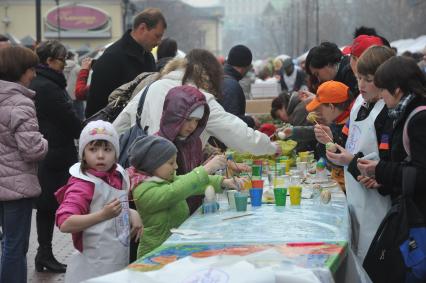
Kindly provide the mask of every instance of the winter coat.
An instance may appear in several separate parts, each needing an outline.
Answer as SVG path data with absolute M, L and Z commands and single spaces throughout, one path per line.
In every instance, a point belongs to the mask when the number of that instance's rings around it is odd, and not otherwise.
M 403 144 L 402 138 L 404 125 L 406 120 L 409 115 L 417 106 L 426 105 L 426 99 L 415 97 L 409 104 L 400 118 L 394 122 L 394 127 L 390 139 L 391 161 L 380 160 L 375 170 L 375 176 L 378 183 L 384 185 L 379 188 L 379 192 L 385 195 L 390 195 L 394 198 L 402 194 L 402 170 L 404 166 L 412 166 L 417 169 L 416 180 L 416 188 L 412 198 L 421 212 L 426 216 L 426 191 L 424 188 L 426 181 L 426 111 L 422 111 L 413 116 L 408 125 L 407 131 L 410 142 L 411 160 L 408 164 L 404 162 L 407 156 Z
M 216 175 L 210 177 L 203 167 L 198 167 L 186 175 L 176 176 L 172 182 L 166 181 L 157 177 L 138 172 L 133 169 L 128 170 L 130 179 L 134 181 L 136 173 L 140 176 L 138 184 L 132 181 L 132 185 L 136 187 L 132 190 L 137 210 L 144 222 L 144 232 L 140 240 L 138 250 L 137 257 L 139 258 L 161 245 L 171 234 L 170 229 L 179 227 L 189 216 L 189 210 L 185 199 L 192 195 L 203 194 L 208 184 L 213 186 L 216 192 L 221 192 L 221 184 L 224 177 Z
M 163 137 L 173 142 L 178 149 L 177 156 L 177 166 L 178 164 L 177 174 L 182 175 L 188 173 L 203 163 L 203 156 L 202 145 L 200 137 L 206 126 L 210 111 L 204 95 L 200 93 L 193 93 L 189 94 L 185 92 L 179 92 L 178 94 L 170 93 L 166 96 L 163 108 L 163 112 L 160 124 L 160 128 L 158 135 Z M 178 134 L 185 121 L 194 110 L 201 105 L 204 105 L 204 115 L 199 121 L 196 128 L 192 134 L 184 139 L 179 138 Z M 188 198 L 187 203 L 191 214 L 195 212 L 202 203 L 203 196 L 196 195 Z
M 58 205 L 53 193 L 61 187 L 66 184 L 69 177 L 68 169 L 72 165 L 77 162 L 77 153 L 74 139 L 78 139 L 82 128 L 82 124 L 73 109 L 72 102 L 65 89 L 66 85 L 66 81 L 64 75 L 54 70 L 42 65 L 36 67 L 37 76 L 31 83 L 30 88 L 36 92 L 35 103 L 40 129 L 40 131 L 49 143 L 49 148 L 45 159 L 39 163 L 38 173 L 39 181 L 42 189 L 42 193 L 36 202 L 39 209 L 56 210 Z
M 280 71 L 281 74 L 279 84 L 280 82 L 281 90 L 292 91 L 299 91 L 302 86 L 306 86 L 306 77 L 305 73 L 301 70 L 295 67 L 294 68 L 294 72 L 296 72 L 296 78 L 294 84 L 293 89 L 289 90 L 285 82 L 284 77 L 285 72 L 283 67 Z
M 130 34 L 131 30 L 128 30 L 121 38 L 105 50 L 101 57 L 96 62 L 93 67 L 93 73 L 86 110 L 86 117 L 89 117 L 107 105 L 108 97 L 114 89 L 126 83 L 131 81 L 138 75 L 143 72 L 154 72 L 156 67 L 154 58 L 150 51 L 145 51 L 144 48 L 135 41 Z
M 220 140 L 227 146 L 235 150 L 242 152 L 249 152 L 255 155 L 274 154 L 276 149 L 273 143 L 271 143 L 269 137 L 259 131 L 255 131 L 247 126 L 243 121 L 234 115 L 225 111 L 222 106 L 218 103 L 213 95 L 207 92 L 200 90 L 205 96 L 210 109 L 210 115 L 205 130 L 201 136 L 202 143 L 204 147 L 209 137 L 214 136 Z M 141 117 L 141 123 L 142 127 L 149 126 L 148 131 L 149 135 L 159 130 L 161 115 L 161 110 L 163 107 L 165 97 L 168 91 L 172 88 L 181 85 L 184 71 L 180 69 L 167 74 L 161 79 L 153 83 L 148 90 Z M 143 91 L 137 94 L 116 119 L 113 124 L 118 132 L 122 133 L 135 124 L 137 108 L 140 96 Z
M 76 94 L 75 94 L 77 78 L 80 70 L 81 68 L 75 61 L 71 60 L 66 60 L 66 64 L 63 72 L 66 80 L 67 82 L 66 90 L 72 100 L 76 100 Z
M 30 198 L 38 196 L 41 192 L 40 186 L 37 177 L 37 162 L 46 156 L 48 144 L 39 131 L 39 127 L 37 119 L 33 100 L 35 93 L 31 90 L 19 84 L 7 81 L 0 80 L 0 201 L 7 201 L 25 198 Z
M 178 150 L 177 157 L 177 163 L 178 165 L 177 174 L 180 175 L 188 173 L 196 167 L 200 166 L 203 161 L 202 146 L 200 136 L 206 126 L 210 111 L 204 95 L 200 94 L 189 94 L 184 92 L 180 92 L 175 94 L 171 93 L 166 96 L 163 108 L 163 111 L 160 123 L 160 128 L 158 135 L 163 137 L 173 142 L 176 146 Z M 185 139 L 179 139 L 178 134 L 185 121 L 194 110 L 201 105 L 204 105 L 204 115 L 199 121 L 197 127 L 192 134 Z
M 225 64 L 224 69 L 225 76 L 224 77 L 222 91 L 223 89 L 223 97 L 218 100 L 218 101 L 226 111 L 238 117 L 246 123 L 249 127 L 254 128 L 255 122 L 253 118 L 245 115 L 246 105 L 246 99 L 242 88 L 238 82 L 244 77 L 240 73 L 229 64 Z

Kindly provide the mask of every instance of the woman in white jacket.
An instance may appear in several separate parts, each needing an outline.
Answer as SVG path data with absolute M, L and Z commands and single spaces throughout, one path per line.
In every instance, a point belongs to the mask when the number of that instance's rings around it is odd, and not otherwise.
M 223 78 L 223 69 L 213 54 L 208 51 L 200 49 L 192 49 L 183 60 L 176 59 L 168 64 L 165 68 L 162 78 L 150 85 L 147 93 L 141 117 L 141 123 L 142 127 L 148 126 L 148 133 L 152 134 L 158 131 L 164 102 L 166 94 L 171 88 L 185 84 L 195 85 L 205 96 L 210 109 L 210 114 L 206 128 L 201 137 L 202 142 L 204 146 L 210 136 L 214 136 L 222 142 L 228 147 L 241 152 L 249 152 L 256 155 L 271 154 L 280 153 L 280 147 L 271 141 L 267 135 L 249 128 L 246 123 L 236 116 L 225 111 L 216 99 L 221 93 L 221 85 Z M 144 90 L 143 88 L 131 101 L 113 123 L 120 135 L 135 123 L 137 107 L 140 97 Z

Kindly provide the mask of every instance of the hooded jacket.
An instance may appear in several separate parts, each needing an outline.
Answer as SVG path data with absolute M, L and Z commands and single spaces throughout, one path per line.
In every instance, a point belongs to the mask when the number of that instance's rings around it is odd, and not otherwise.
M 206 126 L 209 115 L 209 107 L 203 94 L 192 86 L 184 86 L 181 90 L 173 89 L 170 90 L 167 95 L 163 107 L 163 112 L 160 124 L 160 128 L 158 135 L 167 139 L 174 143 L 178 150 L 177 157 L 177 161 L 178 167 L 177 171 L 178 175 L 186 174 L 192 170 L 203 162 L 202 153 L 202 145 L 200 137 Z M 178 137 L 179 132 L 186 120 L 189 119 L 189 115 L 198 107 L 204 104 L 204 115 L 199 121 L 197 126 L 193 133 L 184 139 Z
M 47 142 L 40 133 L 33 100 L 35 93 L 31 90 L 19 84 L 11 82 L 0 80 L 0 201 L 7 201 L 35 197 L 39 195 L 41 191 L 37 176 L 37 162 L 43 158 L 47 152 L 48 146 Z

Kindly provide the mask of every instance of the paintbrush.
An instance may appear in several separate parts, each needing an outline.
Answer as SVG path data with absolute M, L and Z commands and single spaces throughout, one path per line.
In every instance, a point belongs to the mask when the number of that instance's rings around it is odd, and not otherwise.
M 314 112 L 310 112 L 307 117 L 307 120 L 312 122 L 312 121 L 317 125 L 319 126 L 322 131 L 326 136 L 332 143 L 334 142 L 332 138 L 328 135 L 322 127 L 317 121 L 316 119 L 316 115 L 315 114 L 309 115 Z
M 230 217 L 224 218 L 222 219 L 223 221 L 233 219 L 242 217 L 249 216 L 253 215 L 253 213 L 245 213 L 247 214 L 238 215 Z

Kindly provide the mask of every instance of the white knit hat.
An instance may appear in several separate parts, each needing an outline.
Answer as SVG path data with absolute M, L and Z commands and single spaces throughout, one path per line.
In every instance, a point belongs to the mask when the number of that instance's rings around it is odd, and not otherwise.
M 80 136 L 79 143 L 79 156 L 81 160 L 86 145 L 93 141 L 98 140 L 104 140 L 110 142 L 113 146 L 115 150 L 117 159 L 119 155 L 119 137 L 115 129 L 111 123 L 101 120 L 93 121 L 88 123 L 83 129 Z
M 189 118 L 194 118 L 201 119 L 204 115 L 204 107 L 205 109 L 204 105 L 201 105 L 199 106 L 192 112 L 191 113 L 189 116 Z

